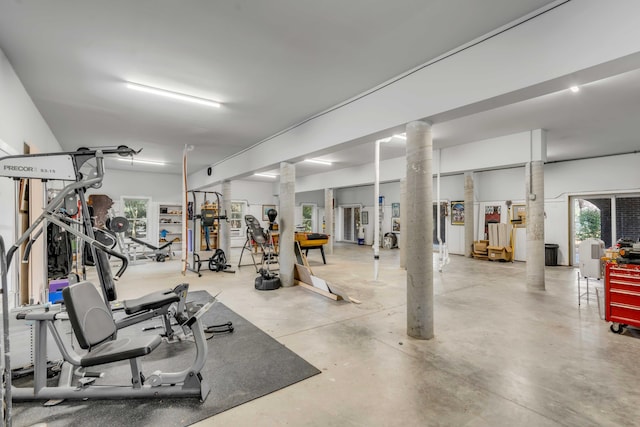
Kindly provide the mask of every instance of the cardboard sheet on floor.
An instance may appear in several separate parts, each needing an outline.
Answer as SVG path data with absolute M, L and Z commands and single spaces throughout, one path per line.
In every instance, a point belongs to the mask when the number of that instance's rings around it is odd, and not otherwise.
M 354 298 L 350 297 L 345 293 L 338 290 L 335 286 L 331 285 L 324 280 L 312 274 L 310 268 L 300 264 L 296 264 L 295 269 L 295 274 L 296 284 L 317 293 L 334 300 L 346 300 L 358 304 L 362 302 Z

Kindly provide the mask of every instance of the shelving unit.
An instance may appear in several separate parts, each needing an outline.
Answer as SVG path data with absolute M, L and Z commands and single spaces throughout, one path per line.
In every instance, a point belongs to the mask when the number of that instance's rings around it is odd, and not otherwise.
M 158 228 L 158 241 L 159 245 L 171 241 L 180 242 L 182 237 L 182 206 L 178 204 L 167 204 L 159 203 Z M 175 245 L 177 250 L 178 250 L 179 245 Z

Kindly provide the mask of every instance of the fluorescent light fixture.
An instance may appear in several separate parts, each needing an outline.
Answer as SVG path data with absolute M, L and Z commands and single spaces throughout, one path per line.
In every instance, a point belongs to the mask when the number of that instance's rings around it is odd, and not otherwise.
M 217 108 L 221 107 L 220 103 L 215 101 L 190 95 L 175 92 L 131 82 L 127 82 L 127 87 L 131 89 L 143 92 L 149 93 L 166 97 L 179 100 L 186 101 L 199 104 Z
M 332 162 L 322 160 L 314 159 L 305 159 L 304 162 L 312 163 L 316 164 L 325 165 L 329 166 L 332 165 Z
M 273 179 L 277 177 L 276 175 L 267 173 L 254 173 L 254 176 L 260 177 L 271 178 Z
M 576 93 L 580 91 L 580 90 L 579 86 L 572 86 L 569 88 L 571 92 Z
M 157 165 L 162 166 L 166 165 L 166 163 L 161 161 L 155 161 L 138 159 L 128 158 L 117 158 L 117 160 L 130 163 L 146 164 L 151 165 Z
M 407 139 L 406 134 L 394 134 L 393 137 L 398 138 L 404 140 L 406 140 Z

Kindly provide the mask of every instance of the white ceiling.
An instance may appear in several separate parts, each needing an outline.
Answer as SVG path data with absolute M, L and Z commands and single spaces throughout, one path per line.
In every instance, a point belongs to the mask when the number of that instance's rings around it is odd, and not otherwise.
M 500 107 L 442 122 L 435 121 L 432 130 L 435 149 L 512 134 L 534 129 L 547 129 L 547 161 L 559 161 L 640 151 L 640 70 L 635 70 L 602 79 L 580 86 L 580 92 L 574 93 L 567 88 Z M 374 162 L 374 142 L 372 141 L 319 157 L 333 162 L 332 168 L 348 167 Z M 400 138 L 393 138 L 389 141 L 381 144 L 381 159 L 404 156 L 406 144 Z M 296 167 L 297 173 L 302 176 L 318 172 L 323 166 L 314 166 L 315 170 L 310 170 L 309 166 Z
M 72 150 L 82 146 L 123 145 L 144 149 L 139 158 L 168 161 L 169 167 L 143 166 L 113 161 L 112 168 L 179 173 L 181 152 L 185 144 L 195 146 L 189 160 L 190 172 L 204 168 L 458 46 L 552 2 L 545 0 L 451 0 L 447 1 L 407 0 L 387 2 L 325 0 L 321 2 L 272 0 L 189 1 L 69 1 L 0 1 L 0 46 L 63 148 Z M 548 129 L 548 160 L 553 161 L 634 151 L 640 149 L 637 118 L 640 114 L 640 71 L 633 71 L 588 83 L 575 95 L 567 90 L 537 93 L 532 98 L 457 118 L 436 118 L 433 130 L 436 148 L 541 128 Z M 334 163 L 331 167 L 299 163 L 295 172 L 300 176 L 373 162 L 373 142 L 318 156 Z M 123 83 L 129 80 L 223 101 L 223 108 L 211 109 L 131 91 Z M 397 139 L 382 145 L 381 159 L 404 156 L 404 143 Z
M 281 0 L 174 1 L 170 0 L 54 1 L 0 1 L 0 46 L 63 148 L 72 150 L 82 146 L 123 145 L 144 149 L 140 158 L 171 162 L 161 171 L 177 173 L 184 144 L 196 147 L 190 158 L 190 172 L 204 168 L 435 57 L 552 2 L 548 0 L 400 0 L 389 2 L 362 0 L 285 1 Z M 578 99 L 591 100 L 587 88 L 576 97 L 559 100 L 536 100 L 455 121 L 435 125 L 436 143 L 456 143 L 538 127 L 550 128 L 550 136 L 574 145 L 586 132 L 582 125 L 594 122 L 574 108 Z M 214 110 L 128 90 L 123 83 L 128 80 L 218 100 L 224 107 Z M 359 149 L 324 156 L 335 157 L 337 168 L 368 160 Z M 383 158 L 402 154 L 401 148 L 384 147 Z M 314 165 L 297 168 L 299 174 L 306 174 L 325 169 Z M 547 110 L 555 103 L 570 124 L 563 125 L 563 118 Z M 618 94 L 613 109 L 623 110 Z M 562 149 L 555 148 L 549 154 L 561 156 Z M 135 167 L 155 171 L 158 167 Z

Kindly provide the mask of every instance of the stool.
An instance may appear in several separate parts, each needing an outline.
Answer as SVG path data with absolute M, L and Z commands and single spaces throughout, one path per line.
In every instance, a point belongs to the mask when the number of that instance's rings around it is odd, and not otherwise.
M 580 307 L 582 297 L 586 296 L 587 302 L 589 301 L 589 282 L 590 278 L 589 277 L 585 277 L 586 281 L 586 292 L 582 293 L 581 290 L 581 280 L 582 278 L 580 274 L 580 271 L 577 271 L 578 281 L 578 304 Z M 601 279 L 599 278 L 591 278 L 599 281 Z M 600 297 L 599 296 L 597 292 L 596 294 L 596 298 Z M 599 304 L 599 299 L 598 302 Z

